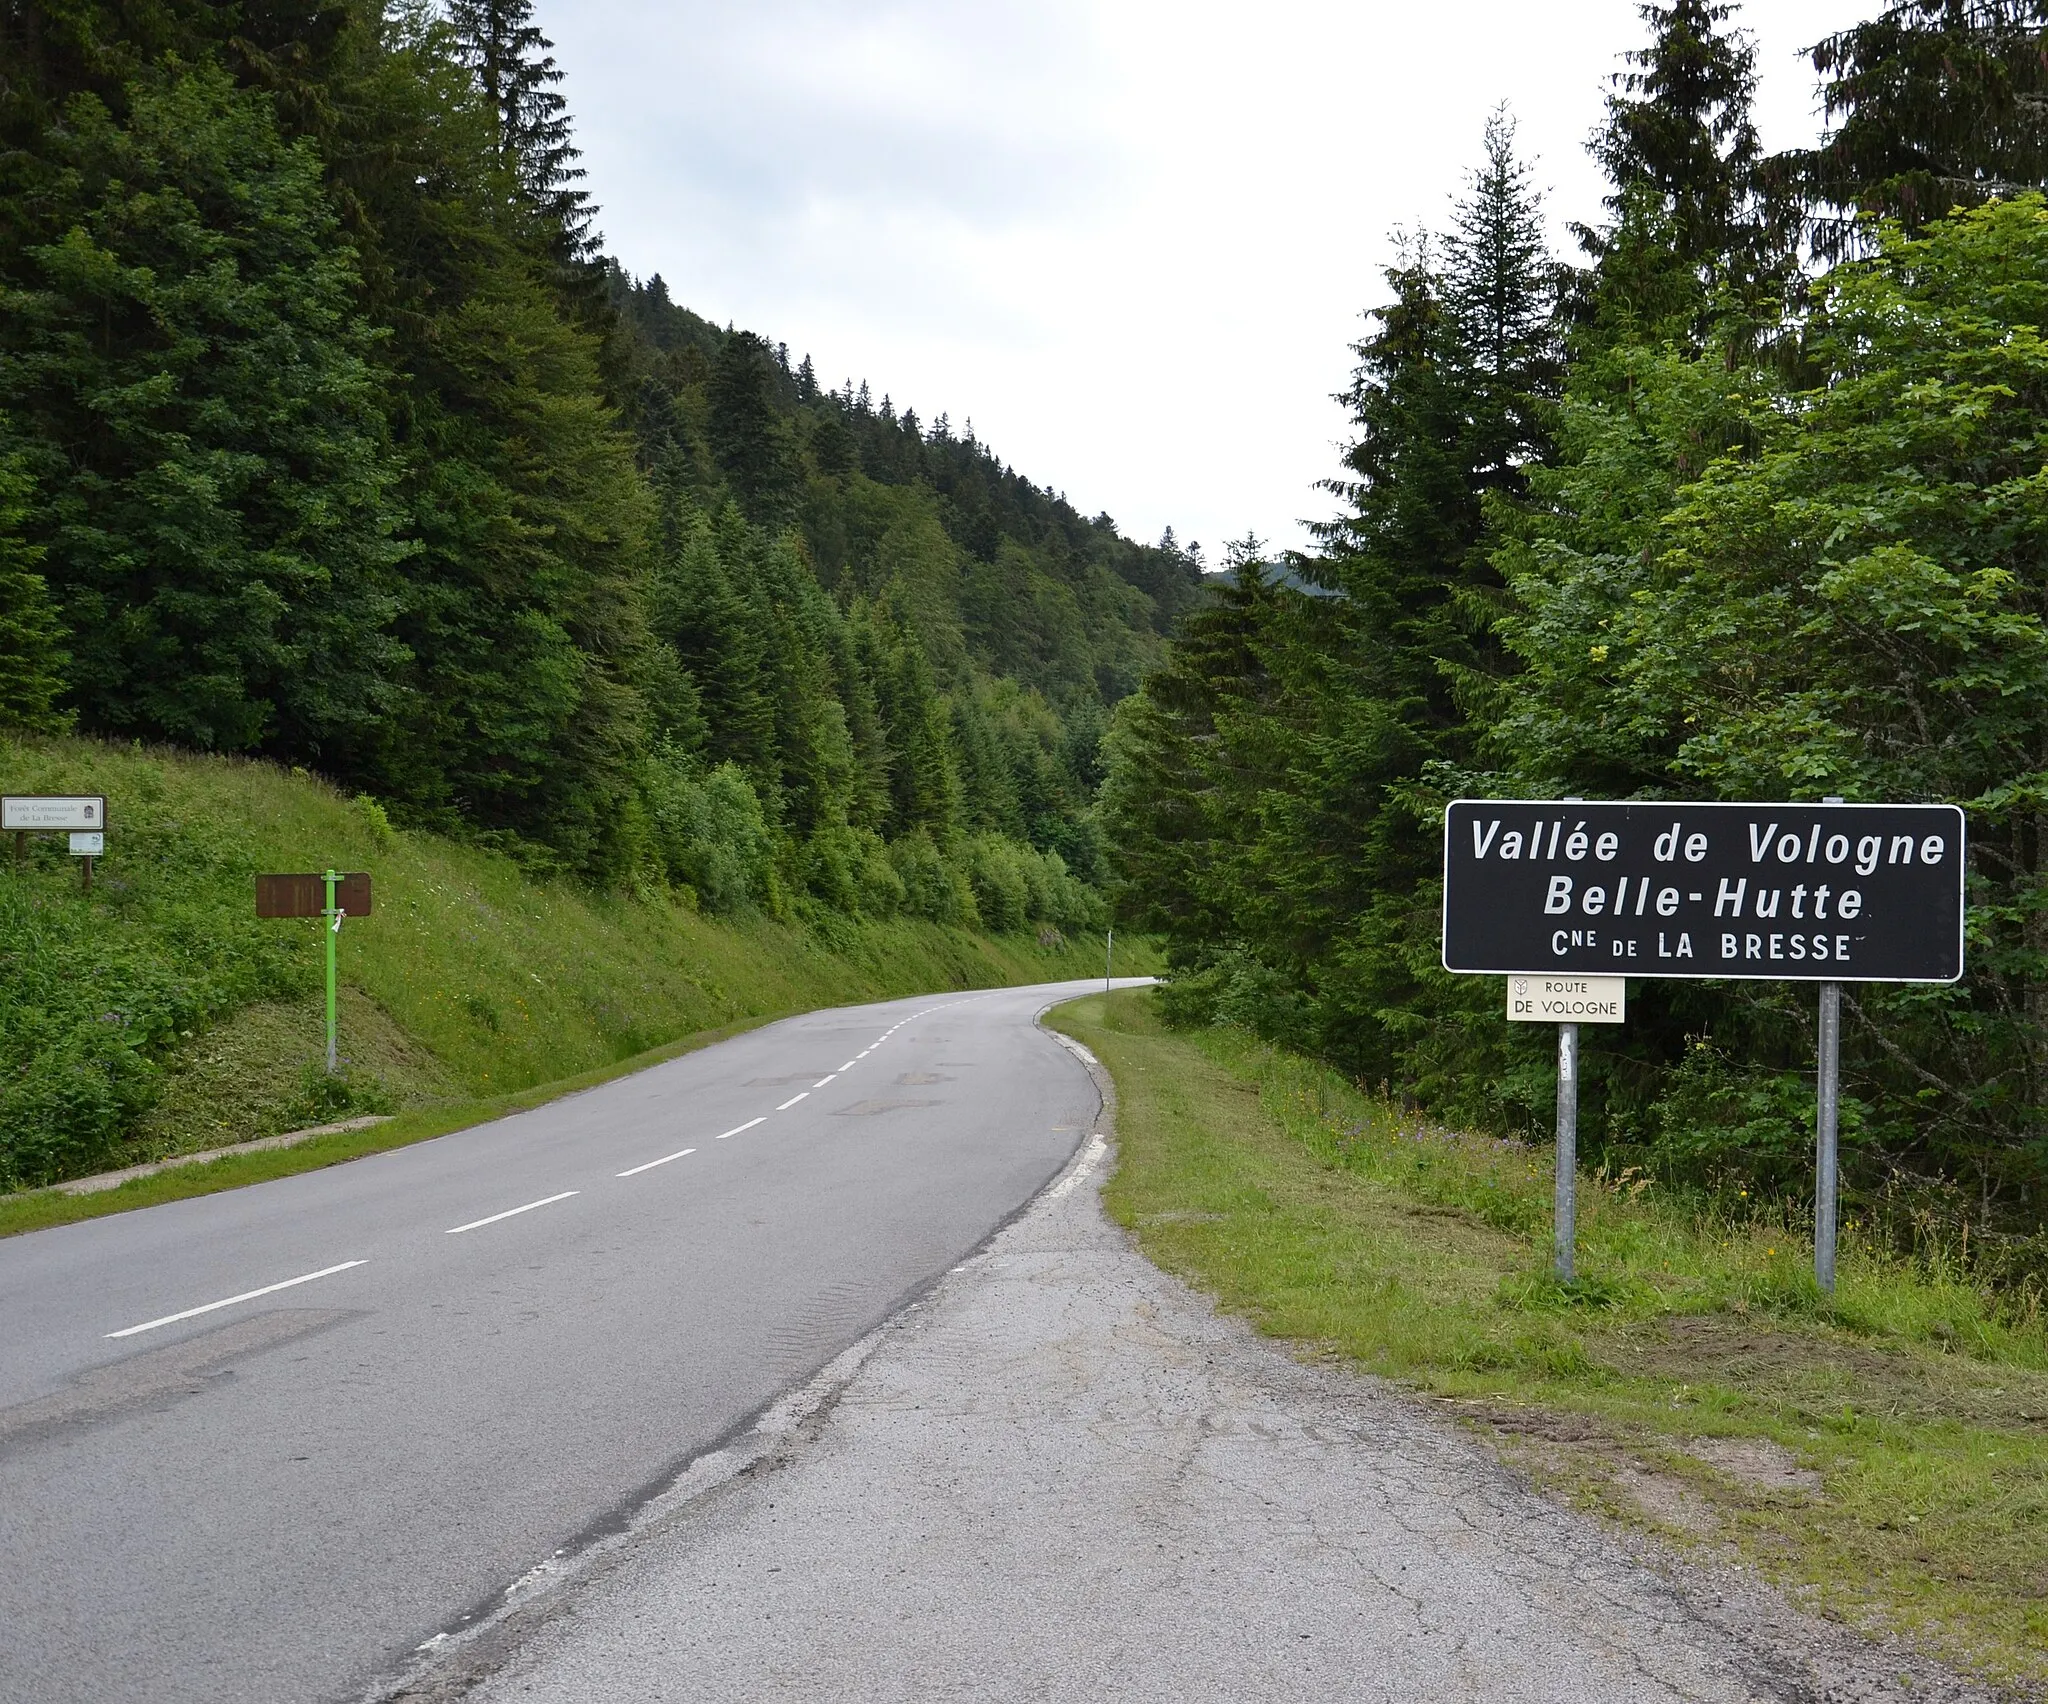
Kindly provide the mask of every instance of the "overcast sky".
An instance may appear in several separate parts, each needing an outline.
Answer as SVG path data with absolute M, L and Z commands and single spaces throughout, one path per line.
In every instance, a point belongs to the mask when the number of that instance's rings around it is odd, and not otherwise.
M 1029 477 L 1148 540 L 1169 523 L 1218 561 L 1229 537 L 1300 544 L 1299 521 L 1328 509 L 1314 482 L 1333 473 L 1346 421 L 1329 396 L 1346 382 L 1361 311 L 1381 299 L 1393 228 L 1440 225 L 1478 151 L 1488 111 L 1508 102 L 1556 229 L 1597 214 L 1602 184 L 1583 153 L 1608 77 L 1642 36 L 1634 0 L 1239 0 L 910 0 L 890 5 L 788 0 L 539 0 L 539 21 L 554 40 L 609 249 L 637 276 L 661 272 L 678 302 L 813 354 L 823 383 L 863 378 L 928 421 L 943 409 Z M 1875 0 L 1752 0 L 1742 18 L 1760 47 L 1760 125 L 1772 149 L 1816 136 L 1813 75 L 1798 50 L 1875 9 Z

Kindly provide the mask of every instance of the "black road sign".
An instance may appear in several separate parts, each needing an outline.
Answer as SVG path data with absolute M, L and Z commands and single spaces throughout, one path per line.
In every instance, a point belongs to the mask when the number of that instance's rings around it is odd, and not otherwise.
M 1963 972 L 1964 819 L 1956 806 L 1502 801 L 1459 800 L 1448 806 L 1445 830 L 1443 964 L 1455 973 L 1576 972 L 1634 976 L 1836 981 L 1950 982 Z

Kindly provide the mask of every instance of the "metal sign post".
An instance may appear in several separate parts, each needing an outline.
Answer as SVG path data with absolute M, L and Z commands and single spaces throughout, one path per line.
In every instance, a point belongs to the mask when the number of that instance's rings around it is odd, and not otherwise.
M 1556 1116 L 1556 1174 L 1554 1197 L 1555 1271 L 1560 1281 L 1570 1283 L 1575 1274 L 1576 1144 L 1578 1101 L 1578 1023 L 1568 1022 L 1557 1025 L 1558 1049 Z
M 1816 1124 L 1816 1178 L 1814 1268 L 1817 1285 L 1824 1295 L 1834 1292 L 1838 1207 L 1839 1036 L 1841 984 L 1827 981 L 1819 989 L 1819 1059 Z
M 1626 979 L 1618 977 L 1553 976 L 1531 975 L 1508 978 L 1506 1015 L 1512 1022 L 1547 1022 L 1555 1024 L 1558 1036 L 1556 1107 L 1556 1174 L 1554 1200 L 1555 1269 L 1560 1282 L 1572 1282 L 1575 1270 L 1576 1180 L 1576 1141 L 1580 1068 L 1579 1027 L 1582 1022 L 1619 1024 L 1626 1020 Z
M 326 903 L 324 908 L 326 953 L 326 1069 L 330 1076 L 338 1072 L 337 944 L 343 913 L 336 903 L 337 872 L 330 868 L 324 872 L 325 895 Z
M 1953 983 L 1964 974 L 1965 819 L 1953 805 L 1851 805 L 1832 797 L 1818 804 L 1703 801 L 1457 800 L 1445 817 L 1442 964 L 1449 973 L 1508 975 L 1510 1019 L 1559 1024 L 1557 1271 L 1571 1277 L 1578 1089 L 1578 1023 L 1621 1020 L 1597 984 L 1624 978 L 1800 980 L 1820 983 L 1814 1271 L 1823 1294 L 1835 1288 L 1838 1225 L 1841 982 Z
M 367 874 L 338 872 L 330 868 L 319 874 L 289 874 L 259 875 L 256 879 L 256 910 L 259 918 L 321 917 L 325 941 L 326 1011 L 325 1062 L 329 1075 L 339 1073 L 337 953 L 338 935 L 344 917 L 371 915 L 371 880 Z

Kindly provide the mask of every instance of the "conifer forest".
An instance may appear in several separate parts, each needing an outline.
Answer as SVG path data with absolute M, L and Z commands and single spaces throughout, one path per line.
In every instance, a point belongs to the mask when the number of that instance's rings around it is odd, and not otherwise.
M 1109 708 L 1136 685 L 1202 583 L 1191 555 L 1136 545 L 1010 469 L 972 435 L 849 381 L 835 386 L 758 334 L 710 324 L 601 253 L 559 73 L 527 1 L 27 4 L 0 8 L 0 709 L 8 725 L 267 757 L 376 798 L 399 821 L 494 842 L 532 866 L 597 884 L 666 885 L 712 911 L 900 913 L 993 928 L 1102 926 L 1093 799 Z
M 1648 0 L 1635 42 L 1586 42 L 1585 76 L 1610 90 L 1591 149 L 1608 182 L 1603 212 L 1558 244 L 1506 107 L 1486 126 L 1458 203 L 1361 293 L 1347 450 L 1301 552 L 1138 543 L 1012 468 L 974 434 L 750 329 L 713 323 L 604 248 L 562 78 L 528 0 L 0 0 L 0 728 L 246 755 L 312 771 L 411 826 L 497 846 L 548 879 L 668 895 L 712 913 L 926 918 L 1002 931 L 1131 928 L 1164 942 L 1174 1020 L 1236 1023 L 1462 1126 L 1543 1137 L 1554 1091 L 1551 1035 L 1502 1023 L 1497 979 L 1447 977 L 1437 962 L 1442 806 L 1454 796 L 1954 801 L 1970 815 L 1969 973 L 1957 987 L 1849 985 L 1843 1033 L 1846 1214 L 1912 1242 L 1961 1229 L 1993 1279 L 2048 1275 L 2048 2 L 1895 0 L 1811 52 L 1824 140 L 1773 155 L 1755 128 L 1756 55 L 1729 0 Z M 1641 983 L 1625 1027 L 1587 1037 L 1581 1151 L 1720 1204 L 1810 1205 L 1815 1006 L 1800 984 Z
M 1734 6 L 1715 0 L 1651 0 L 1590 146 L 1609 183 L 1604 215 L 1556 253 L 1508 112 L 1488 126 L 1464 195 L 1439 230 L 1408 233 L 1355 348 L 1350 447 L 1308 552 L 1269 560 L 1248 549 L 1113 725 L 1102 818 L 1128 916 L 1166 937 L 1173 967 L 1165 998 L 1184 1020 L 1226 1020 L 1335 1062 L 1361 1083 L 1469 1127 L 1547 1137 L 1556 1077 L 1550 1029 L 1501 1022 L 1499 979 L 1443 975 L 1438 943 L 1443 804 L 1453 797 L 1954 801 L 1970 828 L 1968 975 L 1957 987 L 1847 985 L 1843 1021 L 1845 1216 L 1911 1246 L 1966 1247 L 1979 1272 L 2025 1282 L 2048 1265 L 2048 467 L 2048 7 L 2019 0 L 1901 0 L 1813 49 L 1825 140 L 1796 154 L 1767 154 L 1752 119 L 1757 66 Z M 1627 1026 L 1587 1033 L 1580 1152 L 1610 1176 L 1645 1175 L 1735 1212 L 1811 1213 L 1816 1009 L 1802 984 L 1645 981 L 1632 986 Z

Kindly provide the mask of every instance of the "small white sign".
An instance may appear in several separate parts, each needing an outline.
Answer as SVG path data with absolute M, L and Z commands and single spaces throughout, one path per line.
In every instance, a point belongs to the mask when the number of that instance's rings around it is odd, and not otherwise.
M 1530 974 L 1507 978 L 1507 1016 L 1510 1021 L 1553 1023 L 1624 1023 L 1626 978 L 1598 976 L 1554 976 Z
M 104 796 L 7 796 L 0 799 L 0 831 L 63 831 L 100 832 L 106 827 L 106 801 Z
M 100 856 L 104 854 L 104 834 L 74 832 L 69 835 L 69 853 L 74 856 Z

